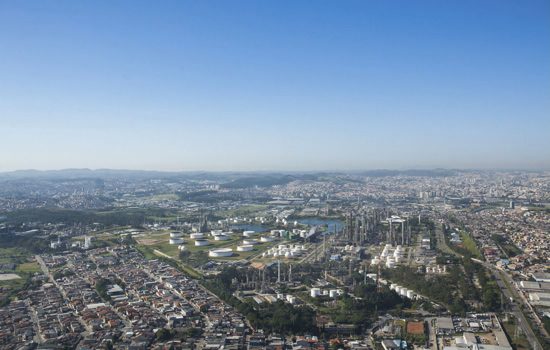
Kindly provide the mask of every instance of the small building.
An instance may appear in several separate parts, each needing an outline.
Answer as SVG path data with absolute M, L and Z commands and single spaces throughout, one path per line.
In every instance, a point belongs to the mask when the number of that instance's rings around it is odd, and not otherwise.
M 453 334 L 455 330 L 454 327 L 452 319 L 450 317 L 447 317 L 443 318 L 438 318 L 436 319 L 437 325 L 437 333 L 440 334 L 445 334 L 450 335 L 448 334 Z

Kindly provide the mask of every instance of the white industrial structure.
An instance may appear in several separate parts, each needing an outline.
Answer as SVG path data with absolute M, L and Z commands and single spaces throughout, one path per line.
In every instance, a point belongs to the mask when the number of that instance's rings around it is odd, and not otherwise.
M 214 248 L 209 251 L 209 257 L 228 257 L 232 256 L 233 252 L 233 250 L 229 248 Z
M 209 241 L 205 239 L 199 239 L 195 240 L 195 245 L 198 246 L 205 246 L 209 245 Z
M 243 244 L 248 245 L 255 245 L 259 243 L 257 239 L 244 239 L 242 242 Z

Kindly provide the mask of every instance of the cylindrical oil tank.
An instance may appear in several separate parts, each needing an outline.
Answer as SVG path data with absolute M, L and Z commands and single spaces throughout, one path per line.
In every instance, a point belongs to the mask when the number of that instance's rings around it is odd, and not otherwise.
M 205 239 L 199 239 L 195 240 L 195 245 L 198 246 L 205 246 L 209 245 L 209 241 Z

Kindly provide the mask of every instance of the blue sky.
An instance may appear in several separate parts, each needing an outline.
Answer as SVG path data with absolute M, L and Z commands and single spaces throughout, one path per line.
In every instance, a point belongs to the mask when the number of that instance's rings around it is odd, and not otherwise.
M 91 1 L 4 1 L 0 3 L 0 108 L 2 160 L 0 171 L 23 169 L 102 168 L 182 171 L 189 170 L 223 171 L 436 168 L 550 168 L 549 2 L 543 1 L 205 1 Z

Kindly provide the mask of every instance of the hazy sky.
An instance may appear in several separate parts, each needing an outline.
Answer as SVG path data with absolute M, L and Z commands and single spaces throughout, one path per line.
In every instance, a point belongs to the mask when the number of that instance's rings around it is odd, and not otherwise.
M 2 152 L 0 171 L 25 169 L 102 168 L 161 170 L 300 170 L 401 168 L 416 167 L 478 168 L 550 168 L 550 34 L 550 8 L 548 0 L 442 1 L 313 0 L 309 1 L 132 1 L 0 1 L 0 145 Z

